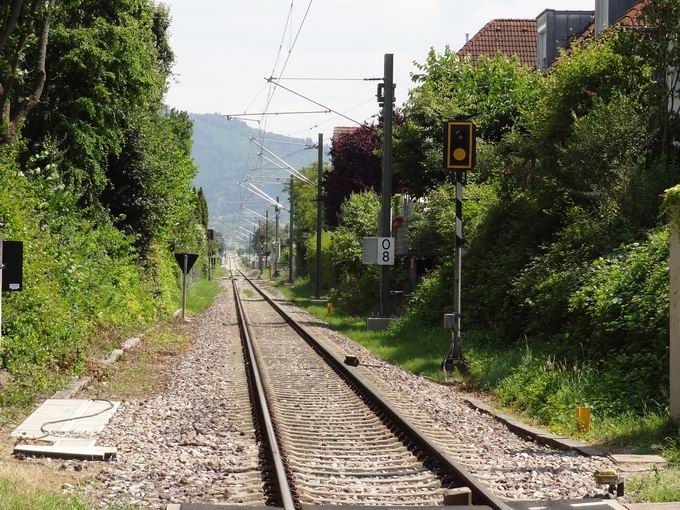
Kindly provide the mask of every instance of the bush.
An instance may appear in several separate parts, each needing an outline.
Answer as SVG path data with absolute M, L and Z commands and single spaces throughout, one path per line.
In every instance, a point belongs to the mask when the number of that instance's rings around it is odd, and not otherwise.
M 96 222 L 86 218 L 73 197 L 60 183 L 58 176 L 31 180 L 20 172 L 11 155 L 6 155 L 0 163 L 0 225 L 6 239 L 22 240 L 24 244 L 24 290 L 4 296 L 3 338 L 0 365 L 12 375 L 12 382 L 0 391 L 0 405 L 29 404 L 36 393 L 51 384 L 58 383 L 58 377 L 82 371 L 94 332 L 104 333 L 122 329 L 137 329 L 148 325 L 158 314 L 169 312 L 168 299 L 177 294 L 177 279 L 172 268 L 174 263 L 167 252 L 147 261 L 146 269 L 139 264 L 132 237 L 125 235 L 103 216 Z

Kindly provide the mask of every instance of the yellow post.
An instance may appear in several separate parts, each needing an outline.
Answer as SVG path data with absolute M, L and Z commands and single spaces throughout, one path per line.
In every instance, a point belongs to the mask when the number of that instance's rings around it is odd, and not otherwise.
M 591 411 L 589 407 L 576 407 L 577 429 L 580 432 L 588 432 L 590 425 L 590 419 Z
M 327 302 L 327 312 L 328 316 L 332 316 L 333 314 L 333 306 L 331 302 Z

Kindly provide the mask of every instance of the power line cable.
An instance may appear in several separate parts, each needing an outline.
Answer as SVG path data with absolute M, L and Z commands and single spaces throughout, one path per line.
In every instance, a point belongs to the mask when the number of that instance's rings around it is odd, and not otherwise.
M 382 81 L 384 78 L 361 78 L 339 77 L 280 77 L 276 80 L 301 81 Z
M 337 111 L 300 93 L 293 90 L 279 83 L 277 86 L 299 97 L 328 110 L 332 112 L 337 114 L 337 115 L 357 124 L 357 125 L 361 125 L 361 123 Z M 273 78 L 264 78 L 269 81 L 274 81 Z
M 285 61 L 279 73 L 278 78 L 280 79 L 285 71 L 293 50 L 309 13 L 313 0 L 310 0 L 302 20 L 299 26 L 295 37 L 290 47 Z M 268 109 L 277 87 L 281 85 L 274 83 L 274 86 L 269 97 L 264 109 L 265 113 Z M 270 76 L 273 78 L 276 73 L 272 73 Z

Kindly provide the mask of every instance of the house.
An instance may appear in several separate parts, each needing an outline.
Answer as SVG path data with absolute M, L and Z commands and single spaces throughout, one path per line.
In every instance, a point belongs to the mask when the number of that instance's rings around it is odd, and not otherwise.
M 468 57 L 474 65 L 481 55 L 492 57 L 499 53 L 509 58 L 516 57 L 522 65 L 536 67 L 536 19 L 497 19 L 489 22 L 458 51 L 458 55 Z
M 559 50 L 567 48 L 574 37 L 580 35 L 593 21 L 596 11 L 573 11 L 546 9 L 537 18 L 537 46 L 535 67 L 540 70 L 549 68 L 559 55 Z
M 635 26 L 641 23 L 643 7 L 650 0 L 595 0 L 594 11 L 576 11 L 547 9 L 540 13 L 535 20 L 525 19 L 499 19 L 489 22 L 460 49 L 458 55 L 468 56 L 474 64 L 481 55 L 492 57 L 499 53 L 509 57 L 517 57 L 522 64 L 541 70 L 548 69 L 558 57 L 561 49 L 568 49 L 574 43 L 598 37 L 611 26 Z
M 630 27 L 641 26 L 644 24 L 643 11 L 645 6 L 649 0 L 628 1 L 625 3 L 631 5 L 623 12 L 619 9 L 609 9 L 609 6 L 604 6 L 604 1 L 597 0 L 596 7 L 600 7 L 603 11 L 596 11 L 596 15 L 594 19 L 579 36 L 575 38 L 571 45 L 578 44 L 588 40 L 599 38 L 606 29 L 612 26 Z M 619 16 L 614 19 L 613 16 Z

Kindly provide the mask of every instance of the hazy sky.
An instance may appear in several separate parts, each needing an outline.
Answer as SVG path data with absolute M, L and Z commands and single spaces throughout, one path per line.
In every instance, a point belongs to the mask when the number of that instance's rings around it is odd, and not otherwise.
M 394 53 L 397 104 L 403 102 L 411 85 L 409 76 L 413 60 L 423 62 L 430 47 L 440 50 L 447 44 L 457 51 L 464 43 L 466 33 L 473 35 L 487 22 L 496 18 L 535 18 L 544 8 L 565 9 L 593 9 L 595 0 L 314 0 L 285 70 L 284 77 L 382 77 L 384 53 Z M 162 0 L 170 7 L 172 15 L 171 40 L 176 57 L 175 82 L 171 85 L 167 99 L 170 105 L 190 112 L 231 114 L 243 112 L 254 100 L 248 112 L 262 112 L 267 98 L 267 89 L 255 98 L 272 71 L 290 6 L 290 0 Z M 360 122 L 376 113 L 375 82 L 327 82 L 285 81 L 285 85 L 337 110 Z M 330 114 L 268 117 L 266 129 L 280 133 L 315 137 L 320 130 L 328 136 L 335 125 L 353 125 L 348 121 Z M 314 110 L 319 108 L 279 88 L 274 95 L 268 111 Z M 293 0 L 292 33 L 296 33 L 310 0 Z M 291 41 L 289 27 L 282 51 L 282 62 L 287 57 Z

